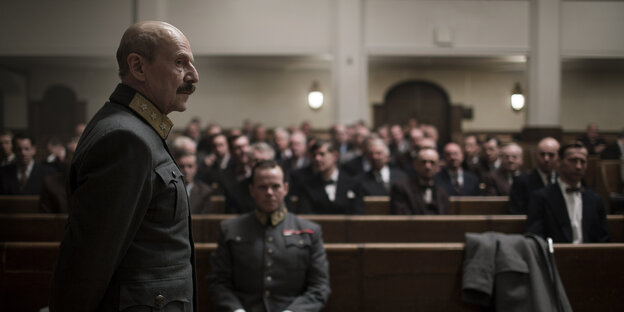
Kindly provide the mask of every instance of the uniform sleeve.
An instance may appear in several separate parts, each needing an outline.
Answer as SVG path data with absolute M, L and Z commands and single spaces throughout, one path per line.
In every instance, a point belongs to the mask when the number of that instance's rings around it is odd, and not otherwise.
M 331 292 L 329 280 L 329 267 L 322 239 L 322 234 L 319 226 L 313 235 L 313 240 L 310 253 L 311 260 L 306 275 L 307 281 L 307 286 L 305 291 L 302 295 L 298 297 L 285 309 L 295 311 L 318 311 L 322 310 L 326 303 Z
M 66 227 L 65 235 L 60 247 L 59 256 L 52 283 L 50 311 L 96 311 L 114 274 L 140 225 L 149 205 L 151 193 L 152 155 L 146 143 L 134 133 L 127 131 L 114 131 L 100 139 L 76 162 L 71 183 L 72 193 L 70 203 L 72 209 Z
M 226 237 L 223 223 L 221 226 L 217 249 L 210 257 L 210 272 L 207 276 L 208 285 L 211 299 L 214 305 L 215 311 L 233 311 L 244 308 L 242 304 L 233 291 L 232 276 L 232 255 L 225 240 Z

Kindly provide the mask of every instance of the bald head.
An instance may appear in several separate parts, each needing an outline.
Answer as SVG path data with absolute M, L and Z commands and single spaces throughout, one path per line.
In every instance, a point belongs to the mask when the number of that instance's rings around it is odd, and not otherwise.
M 129 73 L 128 56 L 132 53 L 136 53 L 142 56 L 150 62 L 154 61 L 156 51 L 159 46 L 168 42 L 175 36 L 184 36 L 180 30 L 173 26 L 167 23 L 159 21 L 146 21 L 131 25 L 125 32 L 122 38 L 116 54 L 119 70 L 119 76 L 123 78 Z
M 135 24 L 127 29 L 122 38 L 117 53 L 119 72 L 122 83 L 139 92 L 158 108 L 165 115 L 173 111 L 184 111 L 189 97 L 195 90 L 195 83 L 199 81 L 198 73 L 193 64 L 194 60 L 188 40 L 181 31 L 168 23 L 157 21 L 148 21 Z
M 558 157 L 558 153 L 560 146 L 559 142 L 555 139 L 551 137 L 546 137 L 539 141 L 538 145 L 537 156 L 538 167 L 543 173 L 549 174 L 555 170 L 557 163 Z

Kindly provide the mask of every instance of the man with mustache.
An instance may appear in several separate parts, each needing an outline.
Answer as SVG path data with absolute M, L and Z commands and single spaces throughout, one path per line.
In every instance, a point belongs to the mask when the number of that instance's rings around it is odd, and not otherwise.
M 189 203 L 182 174 L 168 150 L 165 141 L 173 125 L 167 114 L 174 111 L 184 111 L 198 81 L 198 73 L 193 64 L 194 59 L 188 40 L 180 30 L 164 22 L 149 21 L 131 25 L 123 35 L 117 53 L 121 82 L 104 105 L 89 122 L 79 142 L 70 168 L 69 185 L 71 211 L 53 275 L 50 304 L 50 311 L 196 311 L 196 289 L 194 251 L 190 225 Z

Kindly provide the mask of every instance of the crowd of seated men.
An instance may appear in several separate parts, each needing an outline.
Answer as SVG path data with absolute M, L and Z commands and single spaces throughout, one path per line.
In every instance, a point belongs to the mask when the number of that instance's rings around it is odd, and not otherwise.
M 238 214 L 250 211 L 254 204 L 249 192 L 249 179 L 253 165 L 259 161 L 273 159 L 280 163 L 288 179 L 290 187 L 286 200 L 287 207 L 297 214 L 364 214 L 365 210 L 363 198 L 367 196 L 390 196 L 390 211 L 394 214 L 446 214 L 449 210 L 449 196 L 509 196 L 509 213 L 529 215 L 532 209 L 534 194 L 552 185 L 576 183 L 577 180 L 562 182 L 558 168 L 564 164 L 558 140 L 549 137 L 542 139 L 535 148 L 536 167 L 530 171 L 523 170 L 523 148 L 515 142 L 503 144 L 495 137 L 488 137 L 480 143 L 476 135 L 465 135 L 462 142 L 451 142 L 439 147 L 437 129 L 430 125 L 419 125 L 414 119 L 405 125 L 381 126 L 372 133 L 362 122 L 347 125 L 336 124 L 332 126 L 327 137 L 315 137 L 308 122 L 297 128 L 275 128 L 270 136 L 262 124 L 253 125 L 251 121 L 245 119 L 242 128 L 226 131 L 213 124 L 202 130 L 199 119 L 193 119 L 181 135 L 171 135 L 167 143 L 183 173 L 193 213 L 223 213 Z M 2 167 L 0 167 L 0 194 L 40 194 L 41 210 L 48 212 L 68 212 L 67 195 L 64 187 L 72 152 L 78 139 L 71 140 L 65 148 L 59 140 L 52 139 L 47 143 L 48 151 L 43 164 L 35 163 L 36 148 L 34 138 L 4 131 L 0 133 Z M 584 143 L 587 154 L 601 154 L 605 159 L 620 158 L 624 149 L 624 131 L 614 144 L 608 145 L 600 137 L 596 126 L 590 123 L 586 133 L 578 141 Z M 225 210 L 217 210 L 211 205 L 210 197 L 221 194 L 225 199 Z M 586 167 L 587 155 L 576 170 L 581 171 L 579 184 Z M 564 193 L 561 200 L 571 206 L 571 199 Z M 589 194 L 590 190 L 582 185 L 582 194 Z M 604 205 L 599 201 L 596 209 L 604 211 Z M 578 213 L 568 208 L 568 215 Z M 77 136 L 82 128 L 77 126 Z

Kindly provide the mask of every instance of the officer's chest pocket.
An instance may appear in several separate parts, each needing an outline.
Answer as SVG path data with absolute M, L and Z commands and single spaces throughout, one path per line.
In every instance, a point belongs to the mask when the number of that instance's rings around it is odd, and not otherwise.
M 234 262 L 234 267 L 250 269 L 250 270 L 261 269 L 259 268 L 253 268 L 256 264 L 250 259 L 258 259 L 258 255 L 262 253 L 261 249 L 255 250 L 260 246 L 254 246 L 252 240 L 242 235 L 233 233 L 225 237 L 225 242 L 229 249 L 232 255 L 232 259 Z
M 153 205 L 148 213 L 148 217 L 155 221 L 164 223 L 175 222 L 188 217 L 188 200 L 182 174 L 174 162 L 170 162 L 155 168 L 156 180 L 154 184 L 154 191 L 155 195 Z
M 306 234 L 302 234 L 300 235 L 294 235 L 285 237 L 285 244 L 287 257 L 292 260 L 288 262 L 288 263 L 291 268 L 305 270 L 309 266 L 311 251 L 311 244 L 312 244 L 310 235 Z

